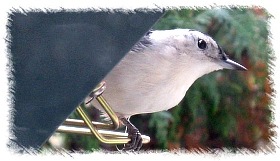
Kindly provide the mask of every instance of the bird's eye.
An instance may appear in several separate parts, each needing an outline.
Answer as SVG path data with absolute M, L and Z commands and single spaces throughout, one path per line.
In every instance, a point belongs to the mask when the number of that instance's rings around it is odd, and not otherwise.
M 199 48 L 204 50 L 205 48 L 206 50 L 207 44 L 204 40 L 200 39 L 198 39 L 198 46 Z

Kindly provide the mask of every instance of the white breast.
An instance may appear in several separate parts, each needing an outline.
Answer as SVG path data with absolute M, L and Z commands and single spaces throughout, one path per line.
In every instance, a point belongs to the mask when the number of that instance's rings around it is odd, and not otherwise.
M 199 72 L 199 66 L 195 65 L 199 63 L 194 60 L 189 59 L 189 64 L 183 63 L 177 60 L 178 59 L 170 54 L 168 55 L 149 53 L 128 53 L 124 59 L 103 79 L 106 81 L 107 87 L 104 93 L 106 99 L 112 107 L 114 111 L 120 115 L 127 117 L 135 114 L 156 112 L 169 109 L 177 105 L 183 98 L 187 90 L 196 79 L 205 74 L 204 71 Z M 100 109 L 100 106 L 94 101 L 94 106 Z M 169 49 L 171 54 L 173 49 Z

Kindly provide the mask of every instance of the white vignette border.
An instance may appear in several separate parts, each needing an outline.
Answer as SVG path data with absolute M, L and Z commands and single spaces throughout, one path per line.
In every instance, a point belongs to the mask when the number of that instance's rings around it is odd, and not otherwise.
M 270 1 L 253 0 L 255 1 L 240 0 L 230 3 L 218 0 L 210 0 L 206 2 L 190 0 L 184 2 L 180 1 L 162 1 L 158 0 L 148 1 L 125 1 L 117 2 L 113 0 L 103 1 L 100 2 L 87 0 L 71 1 L 64 0 L 56 1 L 51 0 L 47 1 L 26 0 L 22 1 L 11 0 L 2 5 L 0 10 L 1 22 L 0 31 L 1 39 L 0 48 L 3 54 L 0 59 L 1 85 L 0 99 L 2 107 L 5 109 L 0 111 L 0 116 L 1 120 L 0 123 L 2 130 L 0 140 L 0 152 L 10 158 L 31 159 L 36 159 L 39 157 L 43 159 L 100 159 L 123 159 L 121 160 L 130 159 L 147 159 L 151 158 L 156 159 L 197 159 L 201 160 L 206 159 L 254 159 L 259 160 L 276 158 L 279 154 L 279 136 L 277 137 L 279 133 L 279 109 L 276 108 L 280 105 L 279 93 L 277 94 L 279 88 L 280 64 L 279 60 L 280 46 L 277 42 L 280 43 L 280 34 L 279 30 L 280 18 L 280 11 L 275 4 Z M 205 7 L 209 8 L 214 7 L 220 7 L 223 6 L 229 7 L 233 6 L 242 7 L 258 6 L 264 8 L 273 16 L 269 21 L 270 33 L 270 38 L 272 51 L 276 59 L 272 60 L 272 64 L 270 64 L 272 73 L 271 77 L 274 83 L 272 88 L 277 92 L 274 94 L 273 101 L 274 123 L 276 126 L 274 130 L 276 133 L 276 137 L 272 138 L 276 147 L 275 152 L 269 153 L 251 153 L 248 151 L 240 152 L 236 154 L 227 153 L 226 150 L 223 152 L 218 152 L 213 155 L 207 153 L 194 153 L 179 151 L 177 153 L 169 152 L 161 152 L 157 151 L 153 152 L 146 152 L 135 156 L 134 153 L 118 154 L 105 154 L 102 152 L 94 152 L 90 154 L 81 154 L 77 153 L 69 155 L 54 155 L 50 154 L 40 155 L 26 155 L 14 154 L 7 148 L 7 144 L 9 136 L 9 123 L 10 113 L 9 92 L 8 75 L 9 77 L 8 68 L 8 52 L 6 39 L 7 37 L 7 28 L 8 16 L 11 11 L 15 9 L 19 11 L 37 9 L 44 11 L 51 10 L 59 10 L 63 9 L 68 10 L 98 9 L 102 8 L 117 9 L 121 8 L 125 10 L 140 8 L 150 8 L 154 9 L 158 7 L 175 8 L 179 8 L 183 7 L 188 8 Z

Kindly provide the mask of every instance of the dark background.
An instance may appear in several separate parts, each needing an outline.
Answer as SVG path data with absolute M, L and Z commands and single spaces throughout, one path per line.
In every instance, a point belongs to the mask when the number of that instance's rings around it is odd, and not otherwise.
M 14 82 L 10 89 L 13 105 L 12 110 L 11 131 L 10 146 L 18 146 L 18 149 L 33 148 L 37 149 L 49 138 L 58 127 L 75 109 L 91 91 L 105 76 L 113 67 L 130 49 L 150 28 L 158 19 L 164 13 L 160 10 L 154 11 L 144 11 L 136 10 L 128 12 L 116 11 L 118 10 L 67 12 L 63 10 L 54 12 L 50 11 L 31 10 L 27 11 L 12 11 L 9 15 L 9 22 L 7 28 L 9 32 L 10 36 L 8 41 L 10 53 L 8 55 L 11 67 L 10 71 L 11 75 L 9 80 Z

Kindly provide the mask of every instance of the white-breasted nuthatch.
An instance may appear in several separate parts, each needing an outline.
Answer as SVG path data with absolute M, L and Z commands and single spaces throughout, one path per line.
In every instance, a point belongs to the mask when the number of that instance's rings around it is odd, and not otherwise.
M 190 86 L 200 77 L 210 72 L 222 69 L 228 69 L 247 70 L 243 66 L 229 59 L 219 45 L 209 36 L 197 31 L 189 29 L 175 29 L 173 30 L 157 30 L 148 32 L 127 54 L 112 70 L 104 79 L 107 87 L 103 95 L 109 103 L 114 111 L 122 121 L 124 125 L 128 126 L 128 133 L 131 133 L 132 140 L 127 149 L 139 149 L 142 145 L 138 130 L 126 119 L 135 114 L 150 113 L 167 110 L 177 105 L 182 100 Z M 102 109 L 95 99 L 91 104 L 99 109 Z

